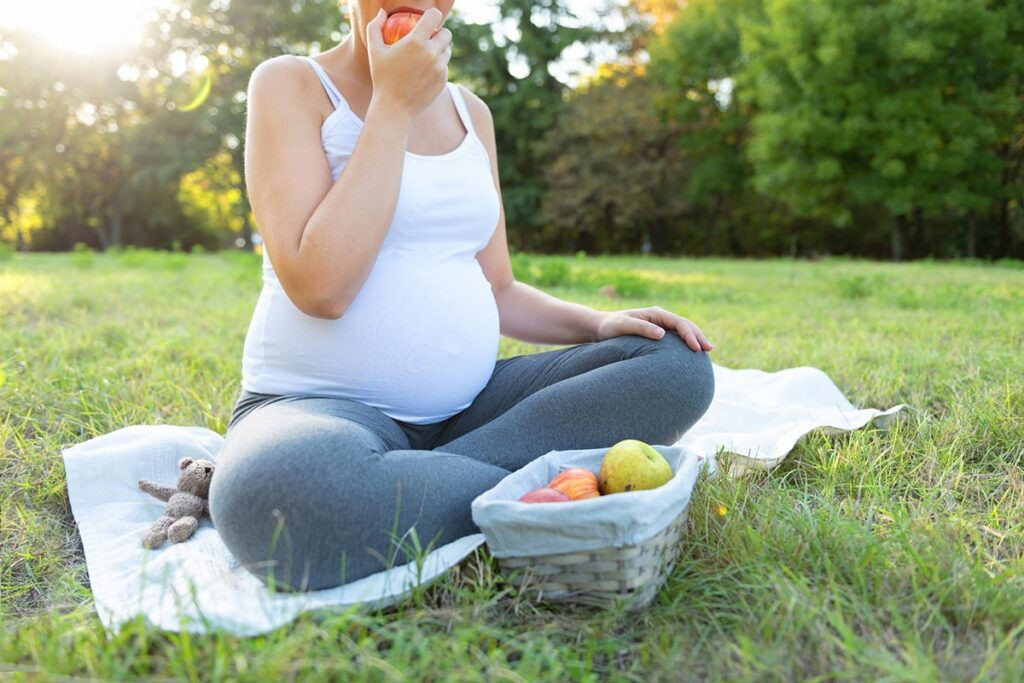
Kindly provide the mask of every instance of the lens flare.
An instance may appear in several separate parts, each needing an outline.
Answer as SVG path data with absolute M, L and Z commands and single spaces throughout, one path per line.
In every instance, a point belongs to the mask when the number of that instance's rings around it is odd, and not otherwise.
M 211 67 L 208 67 L 201 76 L 202 81 L 196 95 L 188 104 L 176 107 L 178 111 L 191 111 L 199 107 L 206 100 L 210 93 L 212 85 Z

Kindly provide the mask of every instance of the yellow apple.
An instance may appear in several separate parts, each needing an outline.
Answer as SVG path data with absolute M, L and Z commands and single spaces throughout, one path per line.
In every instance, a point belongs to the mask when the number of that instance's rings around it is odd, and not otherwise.
M 673 475 L 672 467 L 664 457 L 650 445 L 636 439 L 627 439 L 614 444 L 603 457 L 598 478 L 600 494 L 608 494 L 657 488 L 670 480 Z

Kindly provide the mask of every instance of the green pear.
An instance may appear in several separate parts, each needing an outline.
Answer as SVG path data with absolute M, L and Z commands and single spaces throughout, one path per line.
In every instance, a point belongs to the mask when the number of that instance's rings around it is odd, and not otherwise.
M 633 439 L 626 439 L 615 444 L 608 450 L 603 458 L 598 479 L 601 494 L 608 494 L 657 488 L 670 480 L 674 474 L 671 465 L 657 450 L 647 443 Z

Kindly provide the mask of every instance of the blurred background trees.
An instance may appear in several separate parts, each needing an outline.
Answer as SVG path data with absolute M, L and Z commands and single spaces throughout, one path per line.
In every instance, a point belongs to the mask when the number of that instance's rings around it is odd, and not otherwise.
M 765 255 L 855 254 L 879 258 L 1024 257 L 1024 87 L 1024 0 L 601 0 L 599 19 L 585 23 L 561 0 L 498 0 L 498 26 L 467 22 L 456 7 L 447 24 L 455 35 L 451 75 L 487 101 L 494 115 L 509 238 L 514 248 L 558 252 Z M 0 240 L 23 250 L 61 250 L 81 241 L 99 249 L 117 245 L 251 248 L 257 227 L 246 198 L 243 165 L 246 90 L 250 73 L 261 61 L 281 53 L 314 54 L 336 45 L 349 31 L 337 0 L 295 0 L 285 3 L 232 0 L 166 0 L 153 3 L 134 46 L 77 54 L 0 21 Z M 574 84 L 555 78 L 553 64 L 580 47 L 610 46 L 615 53 Z

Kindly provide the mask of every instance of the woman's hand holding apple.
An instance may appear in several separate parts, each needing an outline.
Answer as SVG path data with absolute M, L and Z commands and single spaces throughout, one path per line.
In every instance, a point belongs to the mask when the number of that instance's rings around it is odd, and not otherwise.
M 434 100 L 448 81 L 448 63 L 450 59 L 452 34 L 449 29 L 441 27 L 443 16 L 437 8 L 432 7 L 426 10 L 409 33 L 392 45 L 385 45 L 383 29 L 387 16 L 383 9 L 368 23 L 366 40 L 373 90 L 371 106 L 375 103 L 400 111 L 410 119 L 414 118 Z

